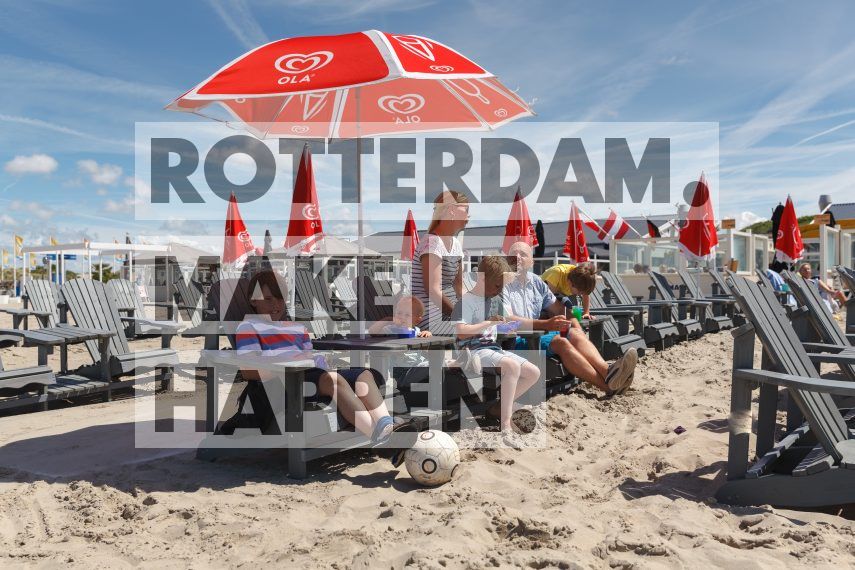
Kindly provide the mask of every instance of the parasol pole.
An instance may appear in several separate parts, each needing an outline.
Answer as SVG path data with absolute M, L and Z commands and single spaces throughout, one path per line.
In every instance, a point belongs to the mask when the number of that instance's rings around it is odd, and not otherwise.
M 364 249 L 363 218 L 361 156 L 362 144 L 360 129 L 360 87 L 355 87 L 356 121 L 356 171 L 357 219 L 358 242 L 357 271 L 357 317 L 358 321 L 357 332 L 360 337 L 364 335 L 365 305 L 365 295 L 363 279 L 364 275 L 364 265 L 363 261 Z

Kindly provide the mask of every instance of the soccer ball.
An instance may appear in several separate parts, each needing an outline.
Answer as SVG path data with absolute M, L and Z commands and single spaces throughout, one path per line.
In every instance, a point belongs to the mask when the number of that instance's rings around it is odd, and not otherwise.
M 443 484 L 452 479 L 460 462 L 460 454 L 458 446 L 448 434 L 437 430 L 428 430 L 420 433 L 414 445 L 405 452 L 405 462 L 407 470 L 413 479 L 424 486 L 435 486 Z

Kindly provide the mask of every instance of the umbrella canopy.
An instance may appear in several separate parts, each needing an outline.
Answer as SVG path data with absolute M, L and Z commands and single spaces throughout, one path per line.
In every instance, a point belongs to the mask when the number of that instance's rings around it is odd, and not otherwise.
M 313 247 L 312 255 L 320 257 L 355 257 L 360 253 L 358 244 L 330 235 L 324 235 L 316 241 Z M 273 249 L 270 253 L 272 257 L 282 256 L 289 257 L 303 254 L 300 245 L 290 248 L 285 247 Z M 362 255 L 371 257 L 380 256 L 380 253 L 368 248 L 363 248 Z
M 683 253 L 691 260 L 707 260 L 714 259 L 715 253 L 715 247 L 718 243 L 717 231 L 708 187 L 703 174 L 697 184 L 686 221 L 680 229 L 678 245 Z
M 240 263 L 245 261 L 247 257 L 255 252 L 251 237 L 247 230 L 240 213 L 236 197 L 233 192 L 230 197 L 225 224 L 223 255 L 222 259 L 223 263 Z
M 317 195 L 309 145 L 305 144 L 296 179 L 293 193 L 291 214 L 286 237 L 283 246 L 289 249 L 298 249 L 300 253 L 309 253 L 313 251 L 318 240 L 324 236 L 323 227 Z
M 786 263 L 794 263 L 802 257 L 804 252 L 804 245 L 802 240 L 801 233 L 793 203 L 789 195 L 781 215 L 775 241 L 775 258 Z
M 419 244 L 419 237 L 417 228 L 412 211 L 408 209 L 408 213 L 404 228 L 401 253 L 401 259 L 412 261 L 414 258 L 416 250 Z
M 236 121 L 258 137 L 299 137 L 351 138 L 394 133 L 470 129 L 479 130 L 492 129 L 520 117 L 534 115 L 529 106 L 482 67 L 441 43 L 420 36 L 393 34 L 373 30 L 339 35 L 288 38 L 268 43 L 239 57 L 169 104 L 166 109 L 194 113 L 220 120 L 214 108 L 225 109 L 227 122 Z
M 507 254 L 513 244 L 519 241 L 523 241 L 533 247 L 539 245 L 538 239 L 535 233 L 535 229 L 530 218 L 527 206 L 518 189 L 507 221 L 502 251 Z
M 579 210 L 574 202 L 571 202 L 570 216 L 568 222 L 567 233 L 563 253 L 578 263 L 589 261 L 589 255 L 586 240 L 584 233 L 584 224 L 581 218 Z

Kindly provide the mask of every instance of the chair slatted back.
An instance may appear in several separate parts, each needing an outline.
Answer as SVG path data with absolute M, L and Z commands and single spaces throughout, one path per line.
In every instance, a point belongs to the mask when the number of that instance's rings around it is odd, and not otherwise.
M 790 286 L 791 292 L 796 298 L 799 304 L 807 308 L 810 320 L 823 342 L 829 344 L 848 346 L 850 344 L 843 331 L 837 324 L 827 305 L 820 296 L 817 286 L 798 274 L 784 271 L 783 277 Z
M 764 270 L 758 268 L 754 270 L 758 278 L 758 281 L 761 285 L 770 289 L 774 288 L 768 276 Z
M 662 300 L 669 301 L 675 301 L 676 299 L 670 284 L 664 275 L 655 271 L 650 271 L 650 276 L 657 294 Z M 671 310 L 672 320 L 677 321 L 679 320 L 679 310 L 675 305 L 671 305 Z
M 313 309 L 314 312 L 323 315 L 330 315 L 336 312 L 336 310 L 331 299 L 329 289 L 322 275 L 315 275 L 312 271 L 304 269 L 297 269 L 295 272 L 295 302 L 304 309 Z
M 113 294 L 116 301 L 117 307 L 126 307 L 133 308 L 135 317 L 146 318 L 145 308 L 141 299 L 134 285 L 131 281 L 124 279 L 112 279 L 106 283 L 109 292 Z
M 714 282 L 717 286 L 720 292 L 719 294 L 732 296 L 732 292 L 729 286 L 726 282 L 724 278 L 717 268 L 712 268 L 707 270 L 711 276 Z
M 590 307 L 592 309 L 608 309 L 603 297 L 601 289 L 599 289 L 600 285 L 599 282 L 597 288 L 589 295 Z M 604 338 L 609 339 L 617 338 L 620 335 L 617 323 L 613 320 L 607 320 L 603 326 Z
M 339 275 L 333 281 L 336 288 L 337 295 L 346 305 L 351 305 L 357 302 L 357 294 L 353 286 L 352 281 L 343 275 Z
M 763 346 L 765 353 L 779 372 L 797 376 L 820 379 L 819 374 L 797 336 L 783 308 L 777 300 L 771 288 L 761 286 L 743 277 L 732 276 L 730 281 L 733 292 L 742 311 L 753 326 Z M 826 451 L 837 460 L 841 460 L 841 455 L 834 445 L 849 438 L 847 426 L 831 395 L 802 389 L 789 389 L 790 393 L 802 411 L 816 437 Z
M 844 289 L 848 289 L 852 295 L 855 295 L 855 270 L 841 265 L 835 268 L 841 280 L 841 284 Z
M 173 284 L 173 290 L 174 296 L 177 300 L 180 307 L 179 312 L 186 319 L 190 321 L 193 327 L 198 326 L 203 319 L 203 311 L 206 306 L 206 301 L 201 287 L 195 281 L 186 282 L 183 276 L 179 276 Z
M 109 292 L 105 284 L 97 280 L 77 278 L 64 283 L 61 292 L 76 325 L 83 328 L 107 330 L 116 333 L 109 341 L 110 353 L 115 356 L 126 354 L 130 352 L 124 329 L 113 294 Z M 91 357 L 97 362 L 100 358 L 100 353 L 97 342 L 93 340 L 85 343 Z
M 603 270 L 600 274 L 607 288 L 611 291 L 617 302 L 615 304 L 631 305 L 636 303 L 635 299 L 631 293 L 630 293 L 622 279 L 617 275 Z
M 368 321 L 378 321 L 392 317 L 394 310 L 395 295 L 390 281 L 373 279 L 365 275 L 363 278 L 363 289 L 365 297 L 365 319 Z
M 25 288 L 26 306 L 33 310 L 50 313 L 48 320 L 48 327 L 56 326 L 60 321 L 58 306 L 61 299 L 59 289 L 55 283 L 46 280 L 36 279 L 29 279 L 26 284 Z
M 707 298 L 692 274 L 683 269 L 679 269 L 678 274 L 680 278 L 687 290 L 690 298 L 698 300 L 703 300 Z

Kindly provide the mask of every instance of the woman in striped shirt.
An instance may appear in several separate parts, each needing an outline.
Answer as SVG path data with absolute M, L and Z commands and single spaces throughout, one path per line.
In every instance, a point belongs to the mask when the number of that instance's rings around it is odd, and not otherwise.
M 468 198 L 461 192 L 449 190 L 441 192 L 434 201 L 434 212 L 425 239 L 421 240 L 415 254 L 412 270 L 412 294 L 420 300 L 426 308 L 426 314 L 418 325 L 423 330 L 428 330 L 436 334 L 453 331 L 453 323 L 449 323 L 449 331 L 445 331 L 440 325 L 444 317 L 447 322 L 462 295 L 462 262 L 463 250 L 460 242 L 456 236 L 465 228 L 469 219 L 469 207 Z
M 256 273 L 249 283 L 250 302 L 255 314 L 247 316 L 238 326 L 236 332 L 236 348 L 238 353 L 276 356 L 303 360 L 314 357 L 312 343 L 306 328 L 300 323 L 283 321 L 286 305 L 276 274 L 269 270 Z M 334 371 L 316 367 L 305 372 L 305 381 L 314 384 L 318 395 L 332 399 L 336 404 L 339 415 L 379 446 L 388 442 L 393 432 L 401 428 L 405 424 L 395 424 L 379 391 L 377 383 L 382 380 L 382 376 L 374 370 L 355 367 Z M 242 370 L 242 376 L 250 382 L 244 394 L 250 394 L 260 387 L 254 381 L 267 382 L 280 380 L 278 376 L 268 371 Z M 324 364 L 315 359 L 316 364 Z

